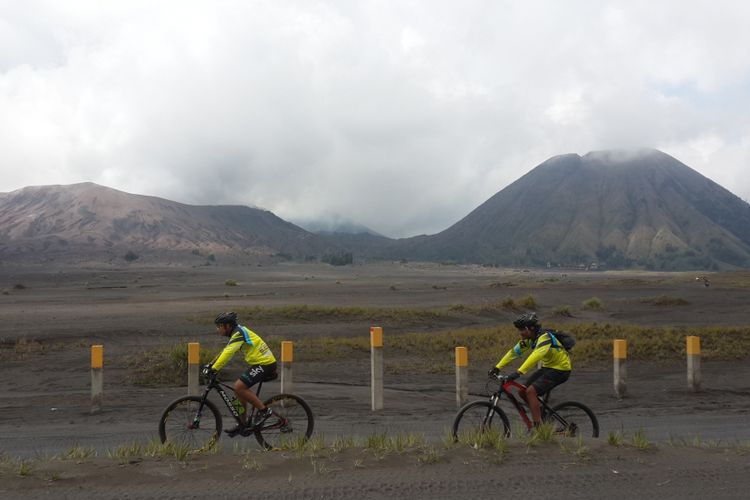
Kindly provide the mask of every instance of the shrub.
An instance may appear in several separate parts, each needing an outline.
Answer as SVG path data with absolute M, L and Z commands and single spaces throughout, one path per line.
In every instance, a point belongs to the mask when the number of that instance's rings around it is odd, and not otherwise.
M 676 306 L 689 305 L 689 302 L 681 298 L 664 295 L 659 296 L 642 298 L 640 302 L 651 304 L 657 306 Z
M 131 251 L 128 251 L 124 256 L 123 258 L 128 262 L 132 262 L 139 259 L 139 255 Z
M 583 308 L 589 310 L 597 310 L 602 309 L 603 305 L 600 299 L 596 297 L 591 297 L 583 302 Z
M 528 295 L 522 298 L 521 298 L 519 303 L 521 307 L 531 310 L 535 310 L 539 307 L 532 295 Z
M 553 314 L 559 316 L 569 317 L 573 317 L 573 315 L 571 311 L 571 307 L 567 305 L 562 305 L 564 306 L 559 306 L 553 310 Z
M 232 279 L 227 279 L 224 284 L 227 286 L 237 286 L 238 284 L 238 282 L 236 280 Z

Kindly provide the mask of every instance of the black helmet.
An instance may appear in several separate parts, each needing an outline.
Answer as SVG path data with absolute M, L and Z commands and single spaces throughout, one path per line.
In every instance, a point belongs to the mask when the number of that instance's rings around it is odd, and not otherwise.
M 536 328 L 540 326 L 536 313 L 524 313 L 516 319 L 513 323 L 516 329 L 532 328 Z
M 237 314 L 234 312 L 223 312 L 216 317 L 214 321 L 216 325 L 224 324 L 235 325 L 237 324 Z

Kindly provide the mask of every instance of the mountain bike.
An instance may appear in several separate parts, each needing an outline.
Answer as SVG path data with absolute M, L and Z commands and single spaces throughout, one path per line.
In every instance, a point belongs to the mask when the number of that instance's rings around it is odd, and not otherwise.
M 511 431 L 509 420 L 506 414 L 498 405 L 503 394 L 516 409 L 529 432 L 533 427 L 533 423 L 523 405 L 522 399 L 511 392 L 512 387 L 524 392 L 527 387 L 502 375 L 491 377 L 487 384 L 487 391 L 490 395 L 488 401 L 476 401 L 467 403 L 457 413 L 451 430 L 455 442 L 462 436 L 469 437 L 488 432 L 500 432 L 506 437 L 510 437 Z M 550 390 L 543 396 L 537 396 L 540 402 L 543 423 L 554 425 L 555 434 L 572 437 L 581 436 L 599 437 L 599 423 L 593 411 L 583 404 L 575 401 L 568 401 L 553 406 L 549 405 Z M 489 389 L 490 385 L 499 382 L 499 388 Z
M 159 434 L 162 443 L 170 442 L 187 447 L 191 450 L 205 450 L 214 446 L 221 436 L 223 425 L 222 416 L 218 408 L 208 397 L 211 392 L 216 390 L 238 425 L 241 421 L 240 413 L 225 389 L 229 389 L 233 395 L 235 390 L 229 385 L 218 380 L 216 371 L 203 370 L 206 383 L 202 396 L 187 396 L 179 398 L 170 403 L 163 413 L 159 423 Z M 291 394 L 278 394 L 266 400 L 265 405 L 272 409 L 272 415 L 258 425 L 250 425 L 257 410 L 249 404 L 252 410 L 246 417 L 248 423 L 239 434 L 243 436 L 254 435 L 259 444 L 266 449 L 277 449 L 300 440 L 304 442 L 311 437 L 314 426 L 314 416 L 309 406 L 301 397 Z M 257 384 L 256 393 L 259 397 L 264 380 Z M 275 380 L 276 376 L 264 381 Z

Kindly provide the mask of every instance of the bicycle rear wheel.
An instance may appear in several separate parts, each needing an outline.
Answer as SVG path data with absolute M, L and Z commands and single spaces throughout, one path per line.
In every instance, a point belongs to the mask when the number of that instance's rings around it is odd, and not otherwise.
M 308 404 L 300 397 L 290 394 L 279 394 L 265 401 L 265 405 L 273 410 L 273 415 L 254 430 L 255 436 L 260 445 L 269 450 L 297 446 L 307 441 L 312 434 L 314 426 L 314 417 Z
M 599 426 L 598 421 L 592 410 L 583 404 L 571 401 L 562 403 L 552 408 L 553 414 L 549 414 L 545 416 L 545 421 L 555 425 L 556 432 L 571 437 L 599 437 Z
M 159 433 L 162 444 L 169 442 L 180 447 L 185 447 L 192 451 L 209 449 L 216 443 L 221 435 L 222 425 L 222 418 L 219 411 L 214 404 L 207 400 L 203 402 L 201 397 L 195 396 L 186 396 L 173 401 L 162 414 L 159 425 Z
M 452 435 L 455 442 L 464 442 L 473 447 L 478 448 L 490 443 L 496 438 L 505 438 L 510 436 L 510 425 L 507 417 L 501 409 L 486 401 L 476 401 L 463 406 L 458 412 L 455 418 L 452 429 Z

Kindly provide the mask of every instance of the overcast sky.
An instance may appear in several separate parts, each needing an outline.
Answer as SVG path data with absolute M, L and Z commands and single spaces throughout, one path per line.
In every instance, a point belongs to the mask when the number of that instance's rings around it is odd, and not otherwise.
M 140 1 L 0 0 L 0 193 L 32 185 L 92 182 L 134 193 L 153 195 L 189 204 L 243 204 L 267 209 L 288 220 L 342 216 L 394 237 L 436 233 L 450 226 L 504 187 L 552 155 L 618 148 L 658 147 L 748 201 L 750 193 L 750 3 L 738 1 L 378 1 Z

